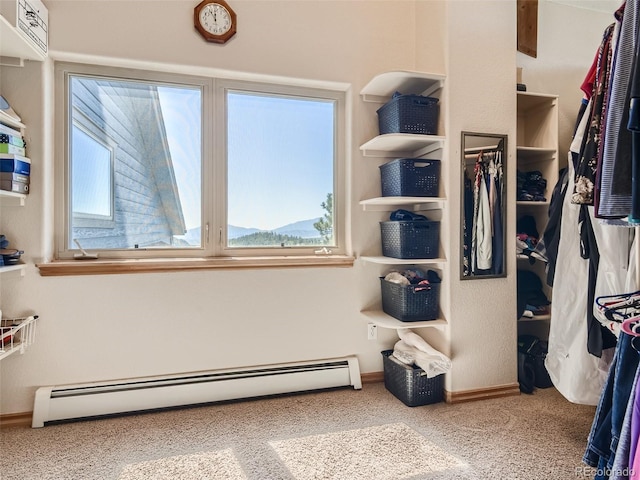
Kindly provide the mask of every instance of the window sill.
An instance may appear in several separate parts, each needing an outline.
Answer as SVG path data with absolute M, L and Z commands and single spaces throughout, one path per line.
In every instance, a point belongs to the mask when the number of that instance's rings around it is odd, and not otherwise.
M 51 262 L 37 264 L 41 276 L 103 275 L 108 274 L 128 274 L 203 270 L 230 269 L 292 268 L 329 267 L 352 267 L 355 259 L 350 256 L 333 255 L 331 256 L 248 257 L 206 258 L 194 258 L 134 259 L 84 260 L 56 260 Z

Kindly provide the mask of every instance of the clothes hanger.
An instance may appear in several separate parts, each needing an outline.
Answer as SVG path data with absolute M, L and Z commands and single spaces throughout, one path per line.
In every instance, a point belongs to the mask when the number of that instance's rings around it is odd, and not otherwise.
M 596 297 L 595 302 L 598 312 L 602 314 L 608 320 L 621 322 L 631 317 L 635 317 L 640 315 L 640 291 L 629 293 Z
M 620 326 L 620 330 L 625 333 L 631 336 L 631 344 L 634 349 L 640 353 L 640 316 L 636 316 L 628 319 L 622 322 Z

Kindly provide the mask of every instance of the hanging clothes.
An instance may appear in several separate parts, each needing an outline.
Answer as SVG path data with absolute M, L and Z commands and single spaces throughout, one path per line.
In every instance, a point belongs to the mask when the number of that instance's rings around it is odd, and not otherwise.
M 581 256 L 579 220 L 581 206 L 571 203 L 570 195 L 566 195 L 563 202 L 555 274 L 548 351 L 545 364 L 554 385 L 563 396 L 573 403 L 596 405 L 607 377 L 614 349 L 603 350 L 601 357 L 591 355 L 588 350 L 588 325 L 592 322 L 593 304 L 588 303 L 589 277 L 589 261 Z M 610 263 L 612 259 L 608 257 L 599 261 L 595 292 L 596 296 L 619 292 L 626 279 L 626 258 Z M 628 253 L 628 229 L 602 229 L 593 218 L 593 208 L 589 207 L 589 217 L 593 225 L 594 235 L 602 253 L 614 253 L 621 248 Z M 568 180 L 567 191 L 574 191 L 574 163 L 588 124 L 588 116 L 583 115 L 571 146 L 568 161 Z M 627 237 L 615 234 L 626 231 Z
M 630 86 L 631 69 L 637 42 L 637 30 L 640 0 L 629 0 L 616 12 L 616 16 L 622 15 L 619 37 L 615 48 L 611 78 L 611 86 L 606 108 L 606 120 L 604 128 L 603 149 L 600 171 L 600 188 L 596 216 L 600 218 L 623 218 L 628 216 L 631 210 L 630 180 L 631 170 L 630 135 L 626 127 L 628 116 L 628 94 Z
M 580 151 L 579 159 L 576 169 L 575 185 L 571 201 L 578 204 L 593 205 L 593 195 L 596 178 L 597 167 L 601 144 L 601 131 L 605 102 L 605 97 L 609 84 L 609 74 L 611 70 L 611 61 L 612 57 L 611 46 L 615 24 L 611 24 L 604 32 L 602 41 L 598 51 L 592 92 L 590 98 L 589 124 L 587 133 L 584 137 Z
M 497 146 L 498 150 L 481 151 L 477 154 L 473 169 L 473 180 L 470 179 L 465 167 L 464 206 L 465 211 L 464 228 L 464 239 L 463 272 L 464 276 L 500 274 L 504 272 L 504 243 L 503 234 L 504 230 L 502 214 L 502 198 L 504 187 L 504 183 L 501 146 Z

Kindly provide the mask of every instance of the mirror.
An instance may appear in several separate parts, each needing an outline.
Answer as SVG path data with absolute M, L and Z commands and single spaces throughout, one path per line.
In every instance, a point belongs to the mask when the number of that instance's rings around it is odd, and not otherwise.
M 502 277 L 506 276 L 505 254 L 506 248 L 506 211 L 505 194 L 507 135 L 461 132 L 462 175 L 461 250 L 461 279 L 476 279 Z

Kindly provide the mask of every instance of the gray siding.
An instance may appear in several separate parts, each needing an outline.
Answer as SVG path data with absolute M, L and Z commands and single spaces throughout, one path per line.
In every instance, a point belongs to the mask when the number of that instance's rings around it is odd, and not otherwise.
M 75 223 L 82 226 L 73 229 L 72 238 L 79 238 L 84 248 L 126 248 L 171 245 L 172 234 L 183 234 L 185 229 L 169 152 L 165 138 L 164 124 L 157 100 L 156 88 L 141 84 L 134 90 L 128 88 L 122 92 L 103 81 L 83 79 L 82 83 L 74 81 L 73 102 L 77 109 L 74 113 L 74 119 L 95 136 L 115 147 L 114 170 L 114 214 L 112 220 L 84 219 Z

